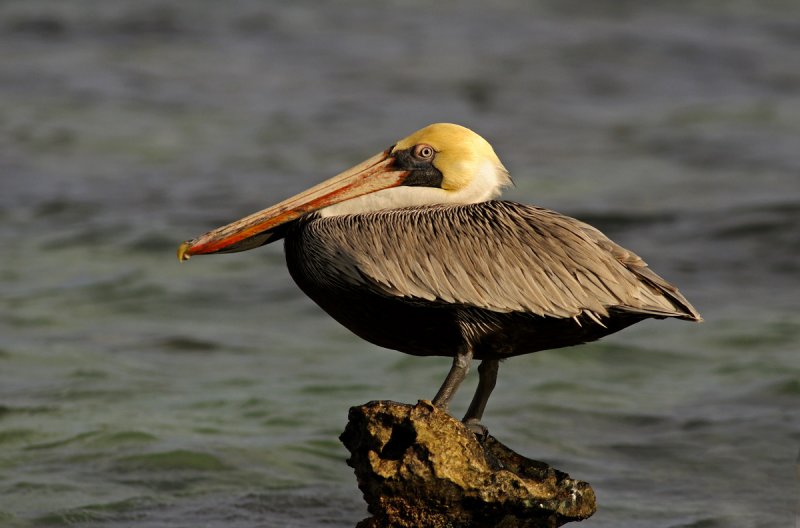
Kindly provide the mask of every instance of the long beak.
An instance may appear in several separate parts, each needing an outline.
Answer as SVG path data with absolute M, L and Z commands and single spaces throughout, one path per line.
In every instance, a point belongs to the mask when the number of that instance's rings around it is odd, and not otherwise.
M 273 206 L 211 231 L 194 239 L 183 242 L 178 249 L 178 260 L 187 260 L 193 255 L 201 254 L 237 252 L 255 248 L 268 243 L 275 237 L 277 228 L 304 215 L 337 203 L 380 190 L 397 186 L 403 183 L 409 172 L 394 169 L 393 165 L 395 160 L 390 154 L 391 148 L 342 173 Z

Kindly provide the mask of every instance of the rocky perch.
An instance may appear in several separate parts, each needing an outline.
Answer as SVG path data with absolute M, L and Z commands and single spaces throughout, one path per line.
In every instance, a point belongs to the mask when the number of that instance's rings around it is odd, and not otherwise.
M 480 439 L 460 422 L 425 400 L 414 405 L 385 401 L 374 401 L 350 409 L 348 424 L 340 439 L 352 455 L 347 462 L 354 469 L 371 517 L 360 522 L 356 528 L 394 527 L 398 528 L 519 527 L 531 528 L 560 526 L 568 522 L 586 519 L 595 512 L 595 496 L 590 484 L 576 480 L 544 463 L 528 459 L 512 451 L 490 435 Z

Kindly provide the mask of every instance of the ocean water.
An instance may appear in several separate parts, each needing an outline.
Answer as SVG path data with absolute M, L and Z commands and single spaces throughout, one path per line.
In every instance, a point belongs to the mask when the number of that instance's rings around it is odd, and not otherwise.
M 240 254 L 197 258 L 179 265 L 174 253 L 179 242 L 273 203 L 388 147 L 393 141 L 431 122 L 450 121 L 470 126 L 491 141 L 517 183 L 506 198 L 556 209 L 594 224 L 680 287 L 706 318 L 705 324 L 648 321 L 594 344 L 516 358 L 504 363 L 484 421 L 494 435 L 521 453 L 554 465 L 594 485 L 599 511 L 581 525 L 597 528 L 699 528 L 791 526 L 797 517 L 800 426 L 800 5 L 792 1 L 751 2 L 503 1 L 489 7 L 479 2 L 317 2 L 36 1 L 0 3 L 0 499 L 0 526 L 174 527 L 349 527 L 368 515 L 338 438 L 350 407 L 378 398 L 410 402 L 432 397 L 450 366 L 446 358 L 413 358 L 364 343 L 332 321 L 291 283 L 279 244 Z M 476 379 L 471 375 L 457 397 L 453 414 L 464 412 Z

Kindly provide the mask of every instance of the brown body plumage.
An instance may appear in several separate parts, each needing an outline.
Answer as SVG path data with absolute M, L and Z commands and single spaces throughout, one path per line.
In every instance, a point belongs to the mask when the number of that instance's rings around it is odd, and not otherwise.
M 590 225 L 552 211 L 505 201 L 489 201 L 475 204 L 418 207 L 321 218 L 307 216 L 288 229 L 285 242 L 288 268 L 301 289 L 335 319 L 361 337 L 378 345 L 414 355 L 454 356 L 465 346 L 471 346 L 477 359 L 502 358 L 595 340 L 646 318 L 676 318 L 699 321 L 699 314 L 673 286 L 651 271 L 640 257 L 616 244 Z

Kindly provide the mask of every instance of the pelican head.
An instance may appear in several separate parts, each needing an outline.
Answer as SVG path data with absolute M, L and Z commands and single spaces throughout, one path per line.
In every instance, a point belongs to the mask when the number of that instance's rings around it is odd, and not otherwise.
M 455 124 L 439 123 L 420 129 L 379 154 L 311 188 L 268 208 L 211 231 L 197 238 L 184 242 L 178 249 L 178 258 L 183 261 L 196 254 L 227 253 L 248 250 L 282 238 L 282 227 L 306 214 L 316 213 L 322 216 L 353 214 L 412 206 L 477 203 L 497 197 L 505 186 L 511 183 L 510 177 L 489 143 L 470 129 Z

